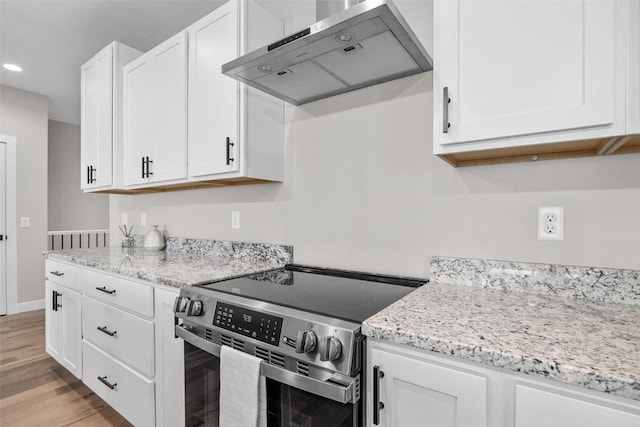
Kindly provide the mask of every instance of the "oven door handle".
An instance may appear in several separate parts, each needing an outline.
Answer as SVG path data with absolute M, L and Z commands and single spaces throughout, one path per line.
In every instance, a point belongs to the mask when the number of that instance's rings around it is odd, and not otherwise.
M 312 378 L 266 363 L 261 363 L 261 375 L 283 384 L 291 386 L 328 399 L 343 403 L 356 403 L 360 397 L 358 391 L 358 379 L 349 377 L 342 375 L 336 376 L 336 380 L 344 384 L 339 384 L 336 382 L 323 381 Z M 196 335 L 191 332 L 183 325 L 175 325 L 175 331 L 176 335 L 193 345 L 206 352 L 218 357 L 220 356 L 220 350 L 221 346 Z

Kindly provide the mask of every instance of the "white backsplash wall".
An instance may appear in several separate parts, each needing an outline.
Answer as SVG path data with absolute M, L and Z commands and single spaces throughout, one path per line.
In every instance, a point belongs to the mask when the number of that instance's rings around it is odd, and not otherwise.
M 295 262 L 300 263 L 405 275 L 425 276 L 430 255 L 452 256 L 635 269 L 640 269 L 640 154 L 454 169 L 432 154 L 432 75 L 426 73 L 298 107 L 285 106 L 285 183 L 134 196 L 111 196 L 111 232 L 116 234 L 121 212 L 126 212 L 138 232 L 145 233 L 149 227 L 139 227 L 140 212 L 147 213 L 147 224 L 159 224 L 172 236 L 293 244 Z M 536 240 L 536 211 L 538 206 L 565 206 L 565 240 L 560 242 Z M 231 210 L 240 211 L 240 230 L 231 230 Z

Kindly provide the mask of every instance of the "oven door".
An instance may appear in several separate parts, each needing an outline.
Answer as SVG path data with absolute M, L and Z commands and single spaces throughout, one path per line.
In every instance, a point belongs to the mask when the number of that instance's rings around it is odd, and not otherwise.
M 362 398 L 354 402 L 345 401 L 352 392 L 351 386 L 345 387 L 338 384 L 315 384 L 309 380 L 316 381 L 265 363 L 263 367 L 263 374 L 266 378 L 267 392 L 267 427 L 364 427 Z M 219 346 L 193 334 L 179 326 L 175 330 L 185 341 L 185 426 L 219 426 L 219 406 L 220 372 Z

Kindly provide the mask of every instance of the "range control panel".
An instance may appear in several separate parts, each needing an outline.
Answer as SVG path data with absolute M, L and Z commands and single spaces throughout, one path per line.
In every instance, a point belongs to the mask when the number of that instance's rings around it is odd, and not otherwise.
M 214 318 L 213 325 L 272 345 L 278 346 L 280 340 L 283 318 L 269 315 L 229 304 L 217 302 Z

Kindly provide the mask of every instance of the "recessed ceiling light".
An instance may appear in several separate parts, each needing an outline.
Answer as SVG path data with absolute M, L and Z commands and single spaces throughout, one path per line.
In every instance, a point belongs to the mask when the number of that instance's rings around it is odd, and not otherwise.
M 14 64 L 6 63 L 4 65 L 3 63 L 3 68 L 7 69 L 8 70 L 16 72 L 20 72 L 24 70 L 19 66 Z

